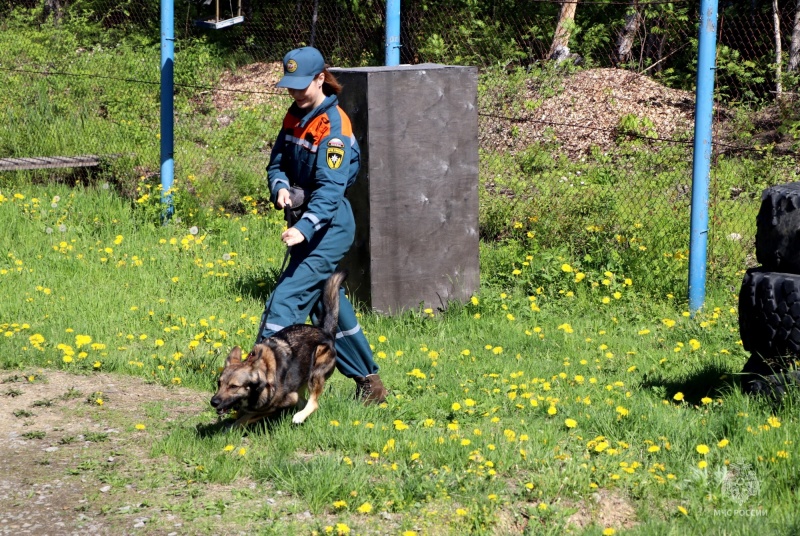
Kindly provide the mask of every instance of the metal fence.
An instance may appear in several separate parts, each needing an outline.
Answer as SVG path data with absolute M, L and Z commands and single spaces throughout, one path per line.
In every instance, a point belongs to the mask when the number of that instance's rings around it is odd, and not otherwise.
M 488 237 L 537 234 L 585 253 L 600 243 L 617 245 L 609 259 L 648 254 L 655 275 L 685 265 L 688 245 L 691 159 L 698 12 L 694 2 L 563 2 L 519 0 L 486 1 L 404 1 L 401 14 L 401 63 L 477 64 L 482 72 L 479 99 L 482 196 L 504 198 L 503 204 L 482 204 L 483 233 Z M 300 45 L 316 45 L 333 65 L 343 68 L 383 63 L 385 6 L 383 2 L 220 0 L 218 17 L 214 1 L 177 1 L 175 7 L 177 92 L 193 105 L 176 111 L 176 183 L 199 190 L 198 177 L 253 185 L 261 179 L 274 132 L 265 129 L 259 139 L 241 139 L 236 123 L 259 121 L 265 106 L 283 110 L 290 101 L 270 86 L 280 75 L 279 60 L 287 50 Z M 798 169 L 795 155 L 775 132 L 796 112 L 797 71 L 791 39 L 795 6 L 785 1 L 775 13 L 771 3 L 741 2 L 722 6 L 718 25 L 717 106 L 712 184 L 709 266 L 712 275 L 728 275 L 754 262 L 752 252 L 760 191 L 770 184 L 792 180 Z M 30 57 L 0 59 L 0 81 L 43 84 L 44 91 L 70 91 L 70 79 L 86 76 L 97 80 L 97 91 L 110 93 L 107 105 L 84 113 L 115 116 L 114 107 L 125 107 L 127 88 L 144 86 L 158 92 L 158 55 L 152 42 L 141 44 L 142 69 L 122 71 L 109 61 L 102 72 L 86 72 L 73 65 L 38 64 Z M 157 40 L 159 8 L 154 0 L 33 0 L 0 4 L 0 16 L 19 25 L 23 8 L 32 26 L 80 20 L 101 24 L 109 33 L 137 32 Z M 158 173 L 157 125 L 135 125 L 130 115 L 120 114 L 118 138 L 141 140 L 133 166 L 143 179 Z M 196 74 L 204 65 L 181 63 L 181 46 L 199 41 L 225 51 L 232 68 L 210 84 L 197 83 Z M 42 144 L 44 154 L 22 154 L 0 139 L 0 157 L 63 156 L 62 151 L 77 152 L 73 143 Z M 96 140 L 87 129 L 81 145 L 101 154 L 114 151 L 112 139 Z M 73 34 L 50 46 L 78 47 L 92 53 L 92 39 Z M 197 26 L 197 20 L 220 24 L 240 15 L 244 21 L 217 30 Z M 39 129 L 30 136 L 63 137 L 68 126 L 54 124 L 53 131 Z M 200 125 L 218 133 L 211 141 L 198 133 Z M 659 237 L 644 244 L 642 236 Z M 13 118 L 24 127 L 26 117 Z

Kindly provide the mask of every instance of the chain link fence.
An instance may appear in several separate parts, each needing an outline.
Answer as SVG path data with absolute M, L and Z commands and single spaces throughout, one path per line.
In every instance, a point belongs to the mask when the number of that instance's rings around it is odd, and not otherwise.
M 603 258 L 608 265 L 623 264 L 629 256 L 643 257 L 654 277 L 687 270 L 698 5 L 686 2 L 459 1 L 403 1 L 401 16 L 401 62 L 477 65 L 481 74 L 478 103 L 481 156 L 481 229 L 485 238 L 536 239 L 543 245 L 567 244 L 573 253 Z M 383 64 L 385 8 L 384 2 L 209 0 L 178 0 L 175 5 L 176 53 L 176 187 L 240 209 L 242 196 L 265 200 L 264 169 L 280 118 L 291 100 L 272 87 L 281 74 L 280 59 L 287 50 L 304 44 L 318 47 L 334 67 L 350 67 Z M 31 0 L 0 3 L 0 25 L 31 28 L 30 38 L 15 56 L 0 59 L 0 78 L 10 90 L 0 100 L 14 129 L 0 140 L 0 158 L 84 154 L 113 155 L 118 169 L 133 169 L 134 180 L 121 186 L 140 203 L 157 196 L 159 161 L 157 131 L 159 4 L 152 0 Z M 714 158 L 710 207 L 709 266 L 711 275 L 727 278 L 754 261 L 752 253 L 760 191 L 771 184 L 793 181 L 798 171 L 796 141 L 800 135 L 797 100 L 798 48 L 794 4 L 753 2 L 724 4 L 719 11 Z M 22 108 L 14 100 L 24 86 L 36 86 L 38 96 Z M 86 106 L 66 107 L 57 96 L 85 92 Z M 244 21 L 218 30 L 199 27 L 195 21 L 222 23 L 240 14 Z M 230 67 L 221 74 L 212 68 L 212 57 L 224 57 Z M 62 26 L 70 31 L 48 32 L 36 30 Z M 148 106 L 141 105 L 141 94 L 150 95 Z M 72 60 L 59 62 L 58 49 Z

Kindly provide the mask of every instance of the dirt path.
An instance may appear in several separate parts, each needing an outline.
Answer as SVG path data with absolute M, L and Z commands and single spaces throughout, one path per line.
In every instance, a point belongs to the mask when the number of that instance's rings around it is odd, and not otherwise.
M 113 473 L 129 471 L 147 458 L 147 418 L 167 408 L 168 419 L 176 419 L 201 412 L 207 404 L 206 394 L 179 388 L 173 389 L 147 383 L 137 378 L 105 374 L 78 376 L 51 370 L 35 374 L 0 373 L 0 399 L 3 403 L 0 412 L 0 534 L 148 534 L 153 527 L 146 508 L 142 507 L 145 492 L 132 483 L 117 485 Z M 186 533 L 179 518 L 159 515 L 159 534 Z

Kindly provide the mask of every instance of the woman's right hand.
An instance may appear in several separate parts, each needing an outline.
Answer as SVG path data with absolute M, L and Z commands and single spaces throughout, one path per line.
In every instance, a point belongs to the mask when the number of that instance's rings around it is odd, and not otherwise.
M 285 188 L 281 188 L 278 192 L 276 198 L 276 204 L 279 209 L 282 209 L 286 207 L 291 207 L 291 202 L 289 190 Z

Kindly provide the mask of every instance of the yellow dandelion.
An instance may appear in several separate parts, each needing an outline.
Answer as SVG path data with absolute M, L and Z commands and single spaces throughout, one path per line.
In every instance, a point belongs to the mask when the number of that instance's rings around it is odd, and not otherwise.
M 767 421 L 770 427 L 777 428 L 781 426 L 781 422 L 780 421 L 777 417 L 773 416 L 771 416 Z

